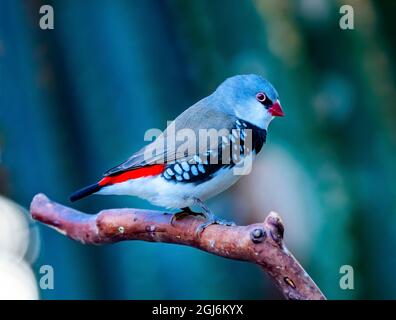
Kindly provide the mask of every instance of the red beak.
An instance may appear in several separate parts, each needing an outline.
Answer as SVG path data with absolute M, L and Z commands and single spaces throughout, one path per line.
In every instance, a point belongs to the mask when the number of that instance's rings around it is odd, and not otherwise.
M 280 117 L 284 116 L 284 113 L 279 102 L 279 100 L 275 100 L 277 101 L 267 110 L 272 114 L 270 115 L 276 116 L 280 116 Z

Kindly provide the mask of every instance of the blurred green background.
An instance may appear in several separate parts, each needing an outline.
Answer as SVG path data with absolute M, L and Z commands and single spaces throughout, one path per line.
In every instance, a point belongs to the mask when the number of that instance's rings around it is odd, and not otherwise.
M 267 144 L 255 163 L 254 171 L 229 190 L 208 202 L 213 211 L 240 224 L 262 221 L 270 210 L 279 211 L 286 224 L 286 243 L 325 294 L 332 299 L 396 299 L 396 166 L 395 51 L 396 1 L 261 0 L 251 1 L 229 0 L 33 1 L 0 0 L 0 193 L 26 208 L 36 193 L 43 192 L 56 201 L 69 205 L 68 196 L 74 190 L 97 180 L 105 170 L 117 164 L 145 144 L 143 137 L 146 129 L 163 128 L 184 109 L 209 93 L 228 76 L 255 72 L 269 79 L 279 91 L 286 117 L 274 121 L 270 127 Z M 39 230 L 39 237 L 30 237 L 29 248 L 35 248 L 37 259 L 30 259 L 36 280 L 40 279 L 39 266 L 52 265 L 55 277 L 54 290 L 39 290 L 40 299 L 255 299 L 282 297 L 267 277 L 256 265 L 223 259 L 191 248 L 173 245 L 133 242 L 98 247 L 81 245 L 44 226 L 30 222 L 30 230 Z M 93 196 L 74 205 L 78 209 L 93 213 L 104 208 L 121 207 L 153 208 L 146 202 L 132 197 Z M 55 15 L 55 30 L 39 29 L 39 7 L 45 4 L 53 5 Z M 349 3 L 354 9 L 354 30 L 341 30 L 339 7 Z M 342 290 L 339 285 L 341 265 L 351 265 L 354 269 L 354 290 Z

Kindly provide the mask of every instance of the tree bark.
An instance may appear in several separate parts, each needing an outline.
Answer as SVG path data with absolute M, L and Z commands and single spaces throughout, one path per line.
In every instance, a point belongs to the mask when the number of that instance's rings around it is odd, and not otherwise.
M 310 277 L 286 247 L 283 242 L 284 226 L 278 214 L 272 211 L 263 222 L 244 226 L 232 226 L 212 225 L 206 228 L 200 236 L 196 235 L 195 229 L 203 222 L 202 218 L 190 216 L 172 222 L 172 214 L 158 211 L 134 209 L 116 209 L 104 210 L 94 215 L 87 214 L 51 201 L 43 194 L 37 194 L 32 201 L 30 209 L 33 218 L 52 227 L 74 240 L 87 244 L 107 244 L 127 240 L 137 240 L 178 244 L 190 246 L 226 258 L 251 262 L 260 265 L 271 278 L 287 299 L 306 299 L 321 300 L 326 298 Z

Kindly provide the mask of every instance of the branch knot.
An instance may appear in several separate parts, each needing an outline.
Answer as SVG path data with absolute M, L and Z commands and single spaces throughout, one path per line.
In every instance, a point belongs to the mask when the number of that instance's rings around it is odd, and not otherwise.
M 258 244 L 256 243 L 261 243 L 266 237 L 266 233 L 264 229 L 262 228 L 256 228 L 254 229 L 253 229 L 250 235 L 251 235 L 251 239 L 253 243 Z

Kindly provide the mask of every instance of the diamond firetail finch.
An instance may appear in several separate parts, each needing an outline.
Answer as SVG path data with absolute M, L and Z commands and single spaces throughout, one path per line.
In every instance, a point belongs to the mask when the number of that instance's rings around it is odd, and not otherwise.
M 169 208 L 182 208 L 185 214 L 194 214 L 189 208 L 195 205 L 202 207 L 202 215 L 207 219 L 196 232 L 201 232 L 211 224 L 231 224 L 217 217 L 205 206 L 204 201 L 224 191 L 236 182 L 242 176 L 234 170 L 244 163 L 250 163 L 262 148 L 266 140 L 269 123 L 276 117 L 284 116 L 277 91 L 269 82 L 259 75 L 237 75 L 227 79 L 210 95 L 194 104 L 177 117 L 157 139 L 133 154 L 126 161 L 104 173 L 102 179 L 95 183 L 73 193 L 70 198 L 72 202 L 92 194 L 113 195 L 129 195 L 141 197 L 158 206 Z M 188 129 L 190 139 L 168 139 Z M 211 132 L 205 139 L 200 139 L 202 131 Z M 208 136 L 211 141 L 207 143 Z

